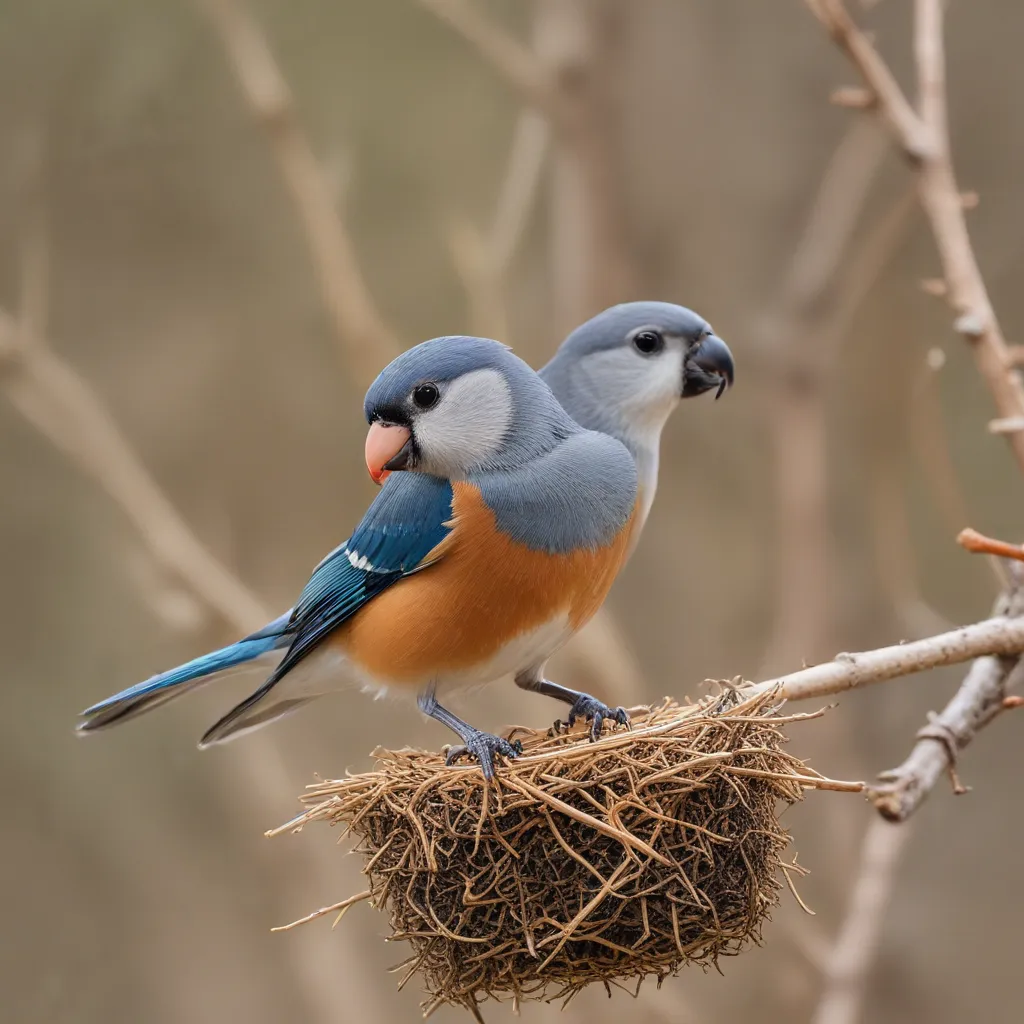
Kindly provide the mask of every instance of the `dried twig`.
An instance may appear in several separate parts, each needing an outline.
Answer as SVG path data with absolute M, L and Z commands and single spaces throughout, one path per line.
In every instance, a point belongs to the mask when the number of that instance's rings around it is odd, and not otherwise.
M 942 266 L 946 298 L 956 315 L 955 329 L 970 342 L 979 369 L 992 394 L 996 408 L 1002 418 L 1024 417 L 1024 391 L 993 309 L 968 235 L 962 198 L 952 166 L 946 110 L 944 53 L 942 36 L 943 0 L 916 0 L 914 42 L 918 79 L 918 108 L 914 110 L 869 38 L 858 29 L 841 0 L 807 0 L 809 7 L 856 66 L 877 100 L 873 108 L 890 129 L 915 172 L 919 199 L 932 227 Z M 1024 471 L 1024 431 L 1005 434 L 1020 466 Z
M 535 203 L 550 139 L 548 123 L 533 110 L 524 109 L 518 118 L 506 173 L 499 194 L 490 231 L 485 234 L 468 221 L 458 220 L 450 227 L 448 239 L 455 267 L 468 297 L 470 329 L 479 335 L 500 339 L 508 339 L 509 325 L 505 301 L 505 277 L 518 246 Z
M 909 835 L 909 827 L 898 828 L 875 817 L 869 826 L 863 842 L 859 873 L 852 890 L 841 930 L 824 968 L 824 990 L 811 1024 L 858 1024 L 867 978 L 881 937 L 881 930 L 895 880 L 899 859 Z
M 957 756 L 970 742 L 979 730 L 1005 710 L 1019 706 L 1018 701 L 1009 698 L 1010 691 L 1019 688 L 1024 679 L 1020 661 L 1011 658 L 983 657 L 975 661 L 956 694 L 940 714 L 930 716 L 930 722 L 918 732 L 916 745 L 903 764 L 880 775 L 881 784 L 869 788 L 869 796 L 880 815 L 891 821 L 905 821 L 919 806 L 944 773 L 949 772 L 955 794 L 969 791 L 961 783 L 955 769 Z
M 902 765 L 881 775 L 882 784 L 870 788 L 869 793 L 876 808 L 883 817 L 893 821 L 904 821 L 917 809 L 942 775 L 948 771 L 956 794 L 966 791 L 955 772 L 958 753 L 969 744 L 979 730 L 1005 710 L 1020 706 L 1019 700 L 1010 694 L 1024 683 L 1024 660 L 1011 656 L 1016 652 L 994 647 L 988 654 L 975 661 L 957 692 L 940 714 L 929 716 L 929 724 L 919 731 L 916 745 Z M 1024 614 L 1024 574 L 1018 569 L 1012 573 L 1009 590 L 996 601 L 993 611 L 996 616 L 1019 616 Z M 1018 622 L 1023 620 L 1007 617 L 989 621 Z
M 569 116 L 566 101 L 556 78 L 532 51 L 479 11 L 470 0 L 420 0 L 421 4 L 462 36 L 525 101 L 554 122 L 563 123 Z
M 742 692 L 746 696 L 778 687 L 780 697 L 792 700 L 815 698 L 845 691 L 942 666 L 960 663 L 984 656 L 1015 656 L 1024 651 L 1024 618 L 1018 615 L 1011 617 L 996 617 L 924 639 L 864 652 L 839 654 L 831 661 L 746 687 Z
M 980 553 L 1013 559 L 1019 561 L 1024 561 L 1024 547 L 988 537 L 971 528 L 964 528 L 957 537 L 957 543 L 972 553 Z
M 550 0 L 537 6 L 533 50 L 526 47 L 466 0 L 421 0 L 422 4 L 459 33 L 498 74 L 512 86 L 529 106 L 545 116 L 554 132 L 556 150 L 552 170 L 552 208 L 551 229 L 553 292 L 557 310 L 554 320 L 560 335 L 613 301 L 620 301 L 631 292 L 632 269 L 625 253 L 621 197 L 614 181 L 615 147 L 610 132 L 610 116 L 594 70 L 608 63 L 602 48 L 611 34 L 599 31 L 603 14 L 581 0 Z
M 399 344 L 378 310 L 361 271 L 353 243 L 338 212 L 330 182 L 299 123 L 288 84 L 278 66 L 262 28 L 251 15 L 244 0 L 196 0 L 219 33 L 245 99 L 267 137 L 301 221 L 325 303 L 347 364 L 360 386 L 368 386 L 383 366 L 398 354 Z
M 38 338 L 22 345 L 18 338 L 26 335 L 9 315 L 0 310 L 0 381 L 13 405 L 81 470 L 101 485 L 135 526 L 148 550 L 170 578 L 178 579 L 206 605 L 239 632 L 247 632 L 272 618 L 267 608 L 195 536 L 140 461 L 104 406 L 84 380 Z

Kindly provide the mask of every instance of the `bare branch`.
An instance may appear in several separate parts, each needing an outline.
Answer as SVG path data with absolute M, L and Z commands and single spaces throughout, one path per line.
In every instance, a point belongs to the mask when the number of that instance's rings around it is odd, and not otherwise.
M 259 24 L 252 16 L 244 0 L 196 0 L 219 33 L 245 99 L 266 134 L 305 232 L 311 258 L 340 348 L 360 387 L 369 385 L 382 366 L 397 355 L 401 346 L 379 312 L 362 274 L 354 245 L 337 210 L 330 179 L 317 159 L 297 117 L 291 93 Z
M 1024 651 L 1024 617 L 994 617 L 993 618 L 924 639 L 864 652 L 838 654 L 834 660 L 743 688 L 745 698 L 778 686 L 781 698 L 793 700 L 821 697 L 946 665 L 957 664 L 987 655 L 1015 656 Z
M 521 97 L 529 105 L 556 123 L 562 123 L 567 115 L 566 104 L 557 80 L 529 49 L 484 15 L 468 0 L 420 0 L 421 5 L 446 23 L 465 39 Z
M 17 322 L 21 333 L 19 344 L 24 347 L 39 343 L 45 337 L 49 307 L 50 253 L 45 192 L 43 185 L 43 142 L 36 136 L 31 143 L 30 169 L 22 203 L 23 217 L 20 243 L 20 290 Z
M 930 722 L 918 732 L 916 745 L 902 765 L 880 775 L 881 784 L 868 787 L 868 794 L 879 813 L 889 821 L 902 822 L 914 813 L 945 772 L 950 772 L 954 793 L 968 792 L 955 773 L 957 755 L 971 742 L 979 730 L 1005 710 L 1018 705 L 1007 699 L 1010 691 L 1019 687 L 1024 677 L 1021 661 L 995 657 L 982 657 L 975 661 L 956 694 L 940 714 L 930 716 Z
M 491 227 L 486 236 L 467 220 L 455 220 L 448 232 L 448 240 L 454 265 L 468 298 L 470 331 L 485 337 L 508 340 L 509 328 L 505 298 L 505 278 L 535 202 L 550 141 L 550 131 L 546 121 L 532 110 L 525 109 L 520 113 L 516 126 L 507 169 L 501 186 Z
M 555 131 L 548 190 L 548 217 L 550 288 L 554 308 L 551 322 L 560 337 L 608 305 L 637 293 L 636 271 L 628 243 L 628 213 L 616 171 L 620 141 L 616 131 L 616 111 L 604 86 L 606 68 L 614 64 L 621 34 L 615 30 L 616 5 L 596 4 L 581 0 L 547 0 L 534 6 L 533 41 L 538 57 L 550 70 L 570 106 L 571 117 L 566 119 L 567 130 Z
M 530 215 L 535 204 L 545 160 L 549 150 L 551 133 L 544 119 L 531 110 L 523 110 L 517 121 L 512 149 L 505 177 L 502 185 L 488 239 L 488 245 L 496 274 L 504 275 L 518 249 Z
M 917 65 L 920 114 L 913 111 L 886 65 L 870 41 L 855 25 L 841 0 L 807 0 L 810 8 L 859 70 L 879 101 L 874 108 L 890 127 L 916 173 L 919 199 L 930 223 L 942 265 L 946 299 L 956 315 L 954 327 L 971 344 L 978 367 L 993 396 L 995 406 L 1003 419 L 1024 416 L 1024 387 L 1013 368 L 1013 360 L 992 307 L 967 231 L 963 200 L 951 162 L 945 98 L 945 73 L 942 32 L 943 0 L 916 0 L 914 46 Z M 1005 434 L 1020 467 L 1024 471 L 1024 432 Z
M 829 629 L 827 478 L 825 431 L 828 379 L 840 344 L 854 316 L 906 229 L 909 204 L 901 199 L 861 236 L 848 257 L 857 221 L 885 155 L 884 137 L 870 120 L 861 118 L 851 123 L 824 172 L 784 284 L 778 313 L 766 323 L 760 345 L 771 356 L 767 369 L 773 387 L 765 406 L 774 455 L 778 563 L 776 620 L 760 671 L 775 672 L 799 658 L 820 654 Z
M 188 586 L 205 604 L 239 632 L 247 632 L 266 622 L 272 616 L 251 591 L 198 540 L 139 460 L 100 400 L 76 372 L 49 349 L 35 343 L 10 361 L 0 380 L 14 406 L 82 471 L 99 483 L 128 517 L 162 569 Z M 8 315 L 0 311 L 0 338 L 16 339 L 20 329 Z
M 826 168 L 813 201 L 783 289 L 783 305 L 805 317 L 816 310 L 825 294 L 833 285 L 847 248 L 851 241 L 886 152 L 884 136 L 869 118 L 854 118 L 837 146 Z
M 858 69 L 875 97 L 875 106 L 908 156 L 915 162 L 923 159 L 933 142 L 928 136 L 925 124 L 909 103 L 895 78 L 866 35 L 859 30 L 841 0 L 807 0 L 809 6 L 826 28 L 833 39 L 847 54 Z
M 1020 699 L 1009 695 L 1024 684 L 1024 660 L 1005 650 L 995 649 L 976 660 L 956 693 L 939 715 L 929 715 L 929 724 L 919 731 L 916 745 L 902 765 L 881 775 L 882 783 L 868 789 L 870 798 L 881 815 L 890 821 L 905 821 L 920 805 L 944 773 L 949 772 L 955 794 L 966 792 L 956 773 L 956 762 L 959 754 L 972 740 L 979 730 L 1005 710 L 1020 706 Z M 1018 565 L 1011 574 L 1009 589 L 997 600 L 993 610 L 995 616 L 1008 616 L 990 621 L 1021 622 L 1013 617 L 1024 614 L 1024 576 Z
M 1019 561 L 1024 561 L 1024 547 L 987 537 L 970 528 L 964 528 L 957 537 L 957 543 L 972 553 L 981 553 L 1013 559 Z
M 863 999 L 868 977 L 881 937 L 882 927 L 895 881 L 898 863 L 910 833 L 909 827 L 898 828 L 875 817 L 869 825 L 863 842 L 859 872 L 852 890 L 842 927 L 824 967 L 824 990 L 811 1024 L 856 1024 L 860 1021 Z
M 0 309 L 0 384 L 15 407 L 80 470 L 97 482 L 128 517 L 157 564 L 239 632 L 247 632 L 271 618 L 268 608 L 198 540 L 145 468 L 100 400 L 77 373 L 37 339 L 22 346 L 25 331 Z M 252 756 L 228 762 L 244 776 L 244 785 L 234 784 L 235 791 L 258 796 L 261 814 L 266 801 L 285 805 L 294 798 L 293 782 L 275 747 L 267 743 L 251 748 Z M 291 959 L 308 998 L 319 1001 L 313 1019 L 327 1021 L 334 1016 L 334 954 L 320 942 L 311 940 L 294 949 Z M 330 849 L 307 847 L 311 869 L 324 878 L 335 878 L 337 867 Z M 372 1014 L 376 998 L 370 987 L 357 985 L 358 973 L 348 979 L 360 1015 Z M 304 900 L 304 894 L 291 893 L 296 901 Z

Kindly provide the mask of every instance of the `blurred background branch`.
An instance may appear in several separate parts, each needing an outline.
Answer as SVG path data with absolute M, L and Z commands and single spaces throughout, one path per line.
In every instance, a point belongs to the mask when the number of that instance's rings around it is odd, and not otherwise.
M 840 931 L 825 963 L 823 974 L 824 987 L 821 999 L 812 1017 L 812 1024 L 853 1024 L 862 1019 L 863 1005 L 870 970 L 882 937 L 882 927 L 895 883 L 900 859 L 909 836 L 909 828 L 898 828 L 876 818 L 869 822 L 861 850 L 859 871 L 850 892 L 847 912 Z
M 874 108 L 888 125 L 915 173 L 919 200 L 931 226 L 943 271 L 944 295 L 957 317 L 953 328 L 968 341 L 1001 417 L 1024 417 L 1024 391 L 994 311 L 968 233 L 964 209 L 965 203 L 953 170 L 947 114 L 945 55 L 943 36 L 944 0 L 915 0 L 914 51 L 918 84 L 918 105 L 915 111 L 867 35 L 858 29 L 841 0 L 808 0 L 809 6 L 861 74 L 876 100 Z M 1020 469 L 1024 472 L 1024 432 L 1006 434 Z
M 400 352 L 398 342 L 378 310 L 361 271 L 355 247 L 343 223 L 332 186 L 299 122 L 292 95 L 263 31 L 244 0 L 196 0 L 220 36 L 244 98 L 267 138 L 306 236 L 312 262 L 343 358 L 345 367 L 360 388 L 368 387 L 383 367 Z
M 144 545 L 165 573 L 181 582 L 206 607 L 218 614 L 236 633 L 248 633 L 274 616 L 227 567 L 221 564 L 195 536 L 140 461 L 106 409 L 85 382 L 37 336 L 28 333 L 29 323 L 20 325 L 0 309 L 0 383 L 14 407 L 80 470 L 99 484 L 135 528 Z M 266 810 L 267 801 L 285 808 L 295 797 L 296 782 L 277 751 L 268 744 L 239 750 L 240 758 L 231 761 L 233 780 L 228 783 L 226 804 L 232 806 L 248 795 L 253 819 L 247 822 L 254 838 L 260 833 L 253 825 Z M 313 937 L 302 940 L 288 951 L 309 1006 L 310 1020 L 327 1021 L 334 1018 L 334 952 Z M 285 899 L 301 904 L 315 878 L 325 887 L 332 885 L 337 871 L 331 849 L 307 843 L 299 856 L 307 858 L 311 874 L 293 876 L 297 884 L 286 887 Z M 354 1005 L 371 1014 L 376 998 L 360 976 L 347 985 Z M 350 947 L 347 955 L 358 958 L 358 947 L 347 937 L 339 940 Z M 33 310 L 37 323 L 45 319 Z

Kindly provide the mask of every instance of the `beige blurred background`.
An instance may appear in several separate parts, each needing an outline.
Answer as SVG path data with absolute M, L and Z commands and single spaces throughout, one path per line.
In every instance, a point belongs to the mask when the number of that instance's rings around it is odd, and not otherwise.
M 477 2 L 477 10 L 537 51 L 580 98 L 589 140 L 584 154 L 522 116 L 521 98 L 478 51 L 416 0 L 263 0 L 250 6 L 294 94 L 295 114 L 348 230 L 369 289 L 400 344 L 464 330 L 493 330 L 539 367 L 570 326 L 616 300 L 657 297 L 695 307 L 731 345 L 739 370 L 730 395 L 684 404 L 665 433 L 660 492 L 645 537 L 608 603 L 633 658 L 596 683 L 570 651 L 557 678 L 587 683 L 619 700 L 702 694 L 704 677 L 750 677 L 986 616 L 997 588 L 990 566 L 953 545 L 961 525 L 1019 541 L 1023 484 L 1003 442 L 986 434 L 991 402 L 942 304 L 918 286 L 938 270 L 929 232 L 905 196 L 906 169 L 855 115 L 826 101 L 852 74 L 799 1 Z M 418 1018 L 416 981 L 398 994 L 383 918 L 362 906 L 331 933 L 327 919 L 282 936 L 268 930 L 361 888 L 357 864 L 323 827 L 268 841 L 261 833 L 289 818 L 307 781 L 367 767 L 372 746 L 448 742 L 412 708 L 355 696 L 326 703 L 234 745 L 200 754 L 195 740 L 242 692 L 208 691 L 86 742 L 71 732 L 78 710 L 121 687 L 232 639 L 242 627 L 206 605 L 156 558 L 125 509 L 89 471 L 92 435 L 27 396 L 16 360 L 0 366 L 0 643 L 5 658 L 0 747 L 3 844 L 0 1015 L 7 1022 L 404 1021 Z M 23 316 L 89 387 L 197 538 L 274 614 L 288 606 L 321 556 L 346 536 L 375 492 L 363 469 L 360 352 L 383 366 L 372 338 L 343 337 L 326 305 L 296 202 L 274 154 L 275 134 L 252 116 L 209 5 L 165 0 L 8 0 L 0 5 L 0 309 Z M 1019 723 L 1009 718 L 987 729 L 960 764 L 970 796 L 939 787 L 912 823 L 890 898 L 862 1019 L 873 1022 L 1022 1021 L 1020 853 L 1024 840 Z M 560 1020 L 810 1021 L 822 987 L 821 965 L 842 919 L 872 811 L 855 795 L 813 793 L 786 817 L 809 875 L 800 891 L 818 916 L 806 919 L 787 894 L 758 947 L 707 975 L 692 970 L 633 1001 L 588 990 Z M 951 4 L 948 38 L 953 136 L 961 182 L 981 195 L 970 228 L 996 308 L 1011 340 L 1024 325 L 1024 65 L 1024 7 L 995 0 Z M 948 669 L 844 697 L 826 720 L 793 727 L 791 749 L 833 777 L 867 778 L 902 761 L 928 711 L 945 703 L 963 672 Z M 487 691 L 462 706 L 480 725 L 545 724 L 557 709 L 539 697 Z M 889 0 L 869 17 L 898 74 L 909 72 L 907 5 Z M 800 242 L 830 161 L 834 172 L 809 249 Z M 498 281 L 490 246 L 498 209 L 500 244 L 514 243 Z M 557 1008 L 529 1004 L 523 1018 L 554 1021 Z M 487 1020 L 508 1020 L 508 1007 L 487 1006 Z M 852 213 L 852 238 L 830 257 Z M 65 437 L 61 452 L 38 424 Z

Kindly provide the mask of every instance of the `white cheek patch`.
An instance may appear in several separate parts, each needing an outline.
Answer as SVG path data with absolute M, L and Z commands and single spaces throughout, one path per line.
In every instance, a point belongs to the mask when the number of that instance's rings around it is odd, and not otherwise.
M 591 354 L 581 361 L 580 370 L 593 397 L 621 423 L 624 432 L 639 442 L 656 446 L 662 428 L 679 401 L 682 382 L 683 354 L 680 345 L 673 345 L 657 356 L 644 358 L 628 347 L 620 347 Z
M 441 400 L 435 408 L 417 416 L 414 429 L 424 468 L 440 476 L 459 477 L 483 464 L 502 447 L 512 421 L 512 399 L 507 382 L 502 374 L 491 368 L 468 373 L 456 379 L 444 390 Z

